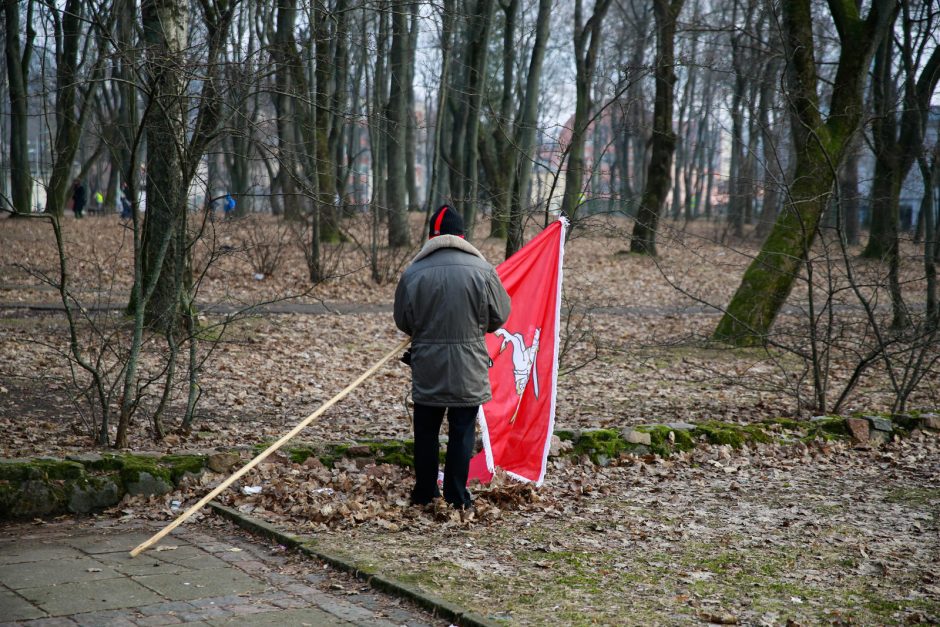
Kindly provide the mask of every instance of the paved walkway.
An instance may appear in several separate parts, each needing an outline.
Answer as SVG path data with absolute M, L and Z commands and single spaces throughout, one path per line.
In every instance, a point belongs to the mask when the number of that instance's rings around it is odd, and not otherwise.
M 439 625 L 448 624 L 402 601 L 377 593 L 355 579 L 235 530 L 226 523 L 210 518 L 210 523 L 186 524 L 139 557 L 131 558 L 127 552 L 161 528 L 112 520 L 76 519 L 40 524 L 22 524 L 0 527 L 0 621 L 0 625 L 113 625 L 117 626 L 186 624 L 193 625 L 265 625 L 360 626 Z

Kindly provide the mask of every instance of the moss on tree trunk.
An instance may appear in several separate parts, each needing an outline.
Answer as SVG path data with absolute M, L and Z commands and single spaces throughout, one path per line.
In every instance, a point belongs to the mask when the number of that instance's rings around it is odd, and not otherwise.
M 740 285 L 714 333 L 715 339 L 741 346 L 750 346 L 762 344 L 777 314 L 789 295 L 815 236 L 817 226 L 826 206 L 834 178 L 820 149 L 799 155 L 795 180 L 792 186 L 790 200 L 781 213 L 758 255 L 747 269 Z

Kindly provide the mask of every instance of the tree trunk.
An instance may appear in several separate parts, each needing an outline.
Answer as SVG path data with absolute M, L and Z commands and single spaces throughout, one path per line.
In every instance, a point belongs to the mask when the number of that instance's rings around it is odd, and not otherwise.
M 776 118 L 772 123 L 770 113 L 773 106 L 773 101 L 781 65 L 776 57 L 767 63 L 761 87 L 761 99 L 759 111 L 764 169 L 763 182 L 764 197 L 760 215 L 755 234 L 762 240 L 770 233 L 779 213 L 781 192 L 785 184 L 781 160 L 780 134 L 777 129 L 778 125 Z
M 656 234 L 659 218 L 670 184 L 670 165 L 677 138 L 672 127 L 673 91 L 676 78 L 674 71 L 674 42 L 677 19 L 685 0 L 654 0 L 654 13 L 657 37 L 657 54 L 655 74 L 656 82 L 651 155 L 646 177 L 646 184 L 632 234 L 631 253 L 656 256 Z
M 519 8 L 519 0 L 512 0 L 502 5 L 504 16 L 502 67 L 502 90 L 499 114 L 486 141 L 481 143 L 493 147 L 484 158 L 484 169 L 491 186 L 491 196 L 493 204 L 490 237 L 506 238 L 510 206 L 514 171 L 518 154 L 511 142 L 514 125 L 512 118 L 512 108 L 514 85 L 514 68 L 516 57 L 516 24 Z
M 683 206 L 683 197 L 689 197 L 691 192 L 683 174 L 686 164 L 692 160 L 691 139 L 689 132 L 688 115 L 692 105 L 692 96 L 695 92 L 697 72 L 695 66 L 688 66 L 687 71 L 686 82 L 683 90 L 676 122 L 676 126 L 685 140 L 677 143 L 674 159 L 673 190 L 671 202 L 672 208 L 672 220 L 679 221 Z M 690 58 L 697 58 L 697 33 L 693 33 Z M 693 19 L 693 23 L 698 23 L 698 17 L 697 12 Z M 681 193 L 679 188 L 680 182 L 682 186 Z
M 562 212 L 574 218 L 583 199 L 584 165 L 584 142 L 592 105 L 591 92 L 598 54 L 601 44 L 603 20 L 611 4 L 611 0 L 596 0 L 593 13 L 585 24 L 582 20 L 582 0 L 576 0 L 574 16 L 574 45 L 576 72 L 576 101 L 565 175 L 565 188 L 562 203 Z
M 295 106 L 295 86 L 292 78 L 294 71 L 291 65 L 296 54 L 293 32 L 296 19 L 296 0 L 285 0 L 277 7 L 276 28 L 273 34 L 272 56 L 274 60 L 274 72 L 275 92 L 273 100 L 276 115 L 278 171 L 274 183 L 283 202 L 283 213 L 286 220 L 299 220 L 303 217 L 296 186 L 298 154 Z
M 331 55 L 331 44 L 335 35 L 338 45 L 342 45 L 343 34 L 338 31 L 342 21 L 333 13 L 329 13 L 322 3 L 315 3 L 311 8 L 315 25 L 316 35 L 314 45 L 316 64 L 314 75 L 314 91 L 315 109 L 312 113 L 315 123 L 316 138 L 313 143 L 310 137 L 305 137 L 305 144 L 315 143 L 315 159 L 311 165 L 308 152 L 307 164 L 312 166 L 311 175 L 316 176 L 318 192 L 315 196 L 314 222 L 320 226 L 320 241 L 335 242 L 341 240 L 338 207 L 336 195 L 334 153 L 331 149 L 330 138 L 333 117 L 343 113 L 332 109 L 333 99 L 332 91 L 337 87 L 332 82 L 334 70 Z M 332 33 L 330 26 L 335 23 L 338 28 Z M 338 5 L 337 10 L 341 9 L 343 5 Z
M 935 225 L 938 207 L 935 202 L 935 184 L 940 167 L 940 143 L 936 143 L 934 147 L 932 162 L 928 165 L 927 159 L 922 155 L 918 158 L 918 162 L 923 184 L 924 195 L 921 204 L 921 221 L 924 226 L 924 252 L 923 256 L 926 282 L 926 312 L 928 329 L 932 330 L 936 329 L 940 320 L 940 311 L 938 311 L 937 290 L 936 253 L 937 242 L 935 238 Z
M 431 176 L 426 201 L 426 215 L 429 216 L 433 209 L 440 201 L 443 194 L 441 189 L 446 178 L 442 175 L 443 165 L 443 147 L 446 143 L 444 129 L 449 107 L 449 99 L 451 75 L 451 66 L 454 14 L 454 0 L 443 0 L 441 18 L 442 23 L 440 44 L 441 52 L 441 68 L 438 99 L 435 114 L 432 156 Z
M 78 0 L 67 0 L 64 9 L 53 20 L 56 45 L 56 130 L 53 151 L 52 171 L 47 190 L 46 212 L 58 216 L 62 216 L 72 181 L 72 165 L 81 135 L 81 126 L 77 110 L 77 100 L 78 82 L 77 77 L 79 45 L 82 32 L 82 2 Z M 58 9 L 50 8 L 53 12 Z
M 410 23 L 407 41 L 407 57 L 406 61 L 407 79 L 405 83 L 406 93 L 406 142 L 405 146 L 406 184 L 408 196 L 408 210 L 417 211 L 420 207 L 417 182 L 417 131 L 416 106 L 414 84 L 416 61 L 416 52 L 419 32 L 418 3 L 413 1 L 410 6 Z
M 147 71 L 152 101 L 145 122 L 147 131 L 147 207 L 142 239 L 143 253 L 143 279 L 145 283 L 156 282 L 156 288 L 146 307 L 145 323 L 152 328 L 164 330 L 180 322 L 180 291 L 186 288 L 181 283 L 186 227 L 186 190 L 184 185 L 182 153 L 186 144 L 183 68 L 183 55 L 188 43 L 189 4 L 183 0 L 147 0 L 141 5 Z M 169 238 L 169 246 L 159 265 L 162 245 L 168 233 L 174 233 Z
M 480 112 L 485 83 L 489 41 L 494 5 L 494 0 L 477 0 L 476 8 L 469 21 L 470 36 L 467 43 L 468 61 L 464 94 L 467 100 L 462 110 L 463 144 L 456 148 L 464 153 L 461 160 L 462 166 L 460 173 L 463 184 L 463 192 L 457 200 L 457 209 L 462 213 L 468 235 L 472 234 L 476 216 L 478 199 L 479 140 Z
M 117 77 L 121 83 L 116 91 L 120 94 L 120 103 L 118 110 L 116 135 L 119 139 L 116 152 L 118 156 L 122 188 L 135 212 L 138 205 L 136 195 L 139 185 L 135 182 L 138 176 L 137 157 L 133 152 L 135 132 L 139 125 L 138 114 L 138 88 L 135 77 L 135 68 L 137 61 L 136 31 L 135 27 L 137 7 L 135 0 L 116 0 L 114 10 L 118 12 L 115 31 L 118 50 Z
M 239 217 L 252 213 L 254 201 L 249 194 L 253 142 L 252 131 L 255 124 L 255 112 L 249 109 L 251 90 L 256 87 L 253 81 L 252 73 L 256 70 L 254 38 L 248 38 L 247 47 L 243 55 L 240 47 L 235 47 L 230 51 L 226 51 L 225 66 L 227 70 L 226 75 L 230 88 L 228 95 L 229 105 L 233 112 L 229 137 L 229 153 L 226 160 L 230 177 L 228 191 L 236 201 L 234 215 Z M 248 16 L 250 12 L 242 11 L 239 16 L 238 30 L 243 33 L 249 30 Z M 210 184 L 207 188 L 207 195 L 211 196 L 213 188 Z M 235 56 L 229 58 L 229 53 Z
M 408 79 L 407 59 L 407 44 L 409 36 L 407 25 L 407 15 L 405 11 L 396 8 L 391 10 L 391 44 L 389 55 L 390 90 L 386 118 L 387 122 L 386 145 L 387 162 L 388 242 L 389 247 L 402 247 L 410 245 L 410 234 L 408 228 L 406 174 L 405 161 L 406 157 L 407 117 L 407 89 L 405 84 Z
M 510 212 L 507 228 L 506 259 L 522 247 L 524 236 L 524 217 L 525 209 L 528 205 L 528 197 L 535 145 L 535 137 L 538 113 L 539 89 L 543 63 L 549 34 L 550 17 L 552 4 L 551 0 L 540 0 L 536 23 L 536 34 L 529 65 L 523 102 L 515 125 L 514 142 L 517 152 L 511 190 Z
M 389 20 L 387 7 L 384 1 L 379 8 L 377 18 L 378 22 L 373 85 L 369 119 L 370 147 L 372 166 L 373 194 L 372 199 L 373 235 L 371 241 L 372 276 L 374 281 L 379 282 L 382 278 L 378 268 L 378 231 L 380 219 L 385 215 L 387 206 L 386 193 L 387 164 L 385 143 L 388 139 L 383 121 L 389 98 L 389 92 L 387 71 L 388 25 Z
M 894 39 L 890 38 L 883 45 L 885 58 L 881 77 L 876 71 L 873 81 L 874 96 L 881 104 L 879 113 L 873 122 L 876 144 L 876 168 L 872 196 L 872 220 L 870 238 L 862 256 L 873 258 L 890 258 L 897 248 L 899 213 L 898 209 L 901 187 L 917 157 L 921 152 L 926 129 L 929 106 L 940 77 L 940 47 L 934 46 L 929 57 L 915 67 L 913 47 L 923 51 L 923 43 L 911 41 L 915 28 L 908 3 L 902 3 L 903 12 L 901 60 L 904 83 L 903 107 L 899 125 L 894 107 L 897 100 L 892 70 L 896 60 L 893 55 Z M 925 37 L 932 37 L 935 29 L 926 26 Z M 915 76 L 919 66 L 921 75 Z
M 35 33 L 33 22 L 33 0 L 26 0 L 27 13 L 25 24 L 26 36 L 21 48 L 20 36 L 22 31 L 19 10 L 21 3 L 15 0 L 9 0 L 4 3 L 5 29 L 5 53 L 7 69 L 10 103 L 10 144 L 9 165 L 10 169 L 12 210 L 15 214 L 28 215 L 32 210 L 32 180 L 29 161 L 28 136 L 29 117 L 27 84 Z
M 347 0 L 337 0 L 334 10 L 335 22 L 334 50 L 332 67 L 334 84 L 331 102 L 332 113 L 328 141 L 328 149 L 333 167 L 333 187 L 338 206 L 340 220 L 344 217 L 343 210 L 346 203 L 346 184 L 349 155 L 346 150 L 345 134 L 348 126 L 346 123 L 348 111 L 356 112 L 356 108 L 349 106 L 347 100 L 349 96 L 349 64 L 350 60 L 348 27 L 349 15 Z M 354 90 L 358 92 L 359 81 L 354 81 Z
M 872 134 L 874 142 L 875 165 L 871 193 L 872 220 L 869 240 L 862 254 L 863 257 L 888 260 L 897 248 L 898 240 L 900 170 L 900 158 L 897 140 L 897 120 L 895 112 L 897 92 L 894 83 L 892 61 L 893 39 L 889 33 L 881 43 L 875 58 L 872 83 L 872 98 L 875 111 L 872 122 Z
M 794 177 L 789 200 L 758 255 L 746 271 L 739 287 L 714 333 L 716 339 L 742 345 L 762 344 L 780 308 L 786 301 L 815 237 L 817 226 L 831 192 L 834 178 L 833 168 L 838 167 L 847 143 L 858 128 L 862 109 L 862 86 L 875 45 L 880 42 L 893 20 L 893 3 L 888 0 L 875 0 L 866 19 L 834 0 L 829 3 L 842 46 L 828 108 L 819 105 L 811 0 L 790 0 L 783 5 L 783 24 L 788 60 L 788 98 L 795 121 L 792 125 L 795 165 Z M 829 117 L 823 121 L 821 109 L 829 110 Z
M 860 207 L 859 176 L 860 148 L 857 140 L 853 140 L 851 144 L 847 149 L 844 163 L 840 169 L 839 186 L 839 195 L 841 203 L 846 241 L 849 245 L 855 245 L 859 243 L 860 237 L 859 211 Z
M 728 185 L 729 191 L 727 210 L 727 219 L 734 237 L 741 238 L 744 233 L 746 195 L 747 189 L 745 155 L 744 122 L 745 93 L 748 86 L 748 79 L 751 67 L 741 40 L 750 35 L 753 12 L 757 4 L 749 1 L 746 11 L 743 28 L 734 32 L 731 37 L 732 65 L 734 72 L 734 83 L 731 108 L 732 127 L 730 168 Z M 732 22 L 737 24 L 738 0 L 734 0 L 732 16 Z

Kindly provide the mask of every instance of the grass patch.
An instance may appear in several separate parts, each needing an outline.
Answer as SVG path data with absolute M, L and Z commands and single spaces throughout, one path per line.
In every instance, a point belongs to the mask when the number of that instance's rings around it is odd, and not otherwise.
M 919 506 L 940 504 L 940 489 L 936 488 L 920 487 L 910 487 L 908 488 L 896 488 L 887 492 L 884 498 L 887 502 Z

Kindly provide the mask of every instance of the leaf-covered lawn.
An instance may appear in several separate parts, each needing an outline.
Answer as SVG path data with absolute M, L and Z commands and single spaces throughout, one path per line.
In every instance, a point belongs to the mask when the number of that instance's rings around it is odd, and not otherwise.
M 396 466 L 292 464 L 283 455 L 252 473 L 238 486 L 259 485 L 262 493 L 251 497 L 232 489 L 223 498 L 232 505 L 290 530 L 315 536 L 318 542 L 496 619 L 523 624 L 669 624 L 707 621 L 761 624 L 838 622 L 868 624 L 940 621 L 940 584 L 935 563 L 940 559 L 940 447 L 935 436 L 924 434 L 874 450 L 847 449 L 843 444 L 762 446 L 741 451 L 706 446 L 688 455 L 648 463 L 629 457 L 603 468 L 584 460 L 555 459 L 540 490 L 505 482 L 479 491 L 475 516 L 465 520 L 445 509 L 422 510 L 406 506 L 412 473 Z M 777 351 L 731 351 L 703 343 L 718 319 L 670 285 L 676 284 L 713 303 L 724 304 L 733 291 L 754 247 L 726 248 L 710 243 L 710 224 L 693 231 L 664 236 L 658 261 L 620 254 L 628 245 L 611 229 L 576 231 L 566 254 L 567 353 L 562 357 L 556 428 L 567 430 L 682 421 L 724 420 L 743 423 L 782 416 L 808 418 L 806 369 L 797 357 Z M 135 449 L 171 452 L 241 446 L 246 460 L 252 445 L 278 437 L 346 385 L 399 341 L 390 316 L 393 284 L 373 285 L 360 253 L 349 248 L 333 251 L 339 277 L 297 300 L 343 302 L 352 313 L 323 315 L 283 314 L 243 318 L 227 328 L 201 374 L 202 395 L 193 432 L 153 443 L 146 418 L 135 420 L 130 439 Z M 69 337 L 61 314 L 6 307 L 0 317 L 0 456 L 63 455 L 92 448 L 89 419 L 77 397 L 63 357 Z M 317 443 L 410 437 L 408 369 L 394 361 L 299 437 Z M 129 286 L 127 233 L 112 218 L 66 221 L 73 285 L 84 304 L 123 303 Z M 308 287 L 300 248 L 288 250 L 280 272 L 257 281 L 237 223 L 219 223 L 218 242 L 234 250 L 208 273 L 201 303 L 249 303 L 304 292 Z M 24 269 L 54 273 L 54 251 L 41 223 L 4 221 L 0 251 L 0 303 L 54 303 L 57 294 Z M 222 477 L 207 475 L 178 492 L 148 501 L 129 498 L 113 511 L 118 515 L 169 518 L 171 499 L 191 502 Z M 883 411 L 890 407 L 890 389 L 883 374 L 864 376 L 845 411 Z M 940 380 L 928 377 L 910 401 L 913 409 L 940 407 Z M 798 286 L 778 327 L 800 333 L 798 309 L 806 286 Z M 912 246 L 905 263 L 906 289 L 917 294 L 918 261 Z M 846 380 L 853 363 L 835 358 L 831 384 Z M 166 422 L 178 420 L 185 397 L 181 386 L 174 394 Z M 481 248 L 498 262 L 500 242 L 488 241 Z M 120 329 L 120 311 L 96 321 Z M 866 280 L 882 271 L 876 263 L 861 268 Z M 145 359 L 144 371 L 158 372 L 158 361 Z M 91 342 L 91 327 L 82 327 L 80 339 Z
M 705 446 L 692 452 L 650 464 L 629 456 L 608 467 L 556 458 L 543 488 L 535 490 L 509 482 L 476 490 L 476 514 L 464 519 L 444 507 L 421 509 L 406 506 L 411 474 L 389 465 L 358 468 L 350 461 L 330 471 L 315 462 L 303 465 L 282 461 L 265 465 L 243 482 L 262 486 L 261 495 L 247 496 L 231 490 L 222 500 L 242 511 L 313 539 L 319 545 L 484 614 L 516 624 L 673 624 L 705 621 L 771 625 L 835 623 L 850 624 L 926 623 L 940 621 L 940 579 L 936 566 L 940 550 L 940 441 L 933 435 L 921 435 L 874 450 L 853 450 L 840 443 L 761 445 L 754 449 Z

